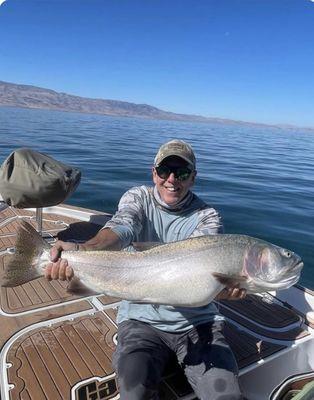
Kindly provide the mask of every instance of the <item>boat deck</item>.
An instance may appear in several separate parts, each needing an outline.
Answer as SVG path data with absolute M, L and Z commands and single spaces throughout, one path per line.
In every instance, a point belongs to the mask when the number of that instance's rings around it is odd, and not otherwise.
M 68 283 L 41 278 L 14 288 L 0 288 L 0 306 L 1 386 L 2 400 L 28 399 L 33 400 L 49 399 L 103 400 L 119 398 L 115 375 L 111 365 L 111 359 L 116 343 L 116 329 L 115 318 L 119 303 L 117 299 L 104 296 L 82 298 L 68 294 L 66 287 Z M 226 316 L 227 320 L 225 335 L 234 352 L 241 370 L 286 348 L 291 341 L 296 342 L 309 334 L 302 323 L 300 315 L 285 307 L 274 299 L 249 294 L 246 299 L 236 302 L 224 301 L 219 303 L 220 312 Z M 79 209 L 72 207 L 65 208 L 73 210 L 72 216 L 46 211 L 43 218 L 43 227 L 45 235 L 52 242 L 58 238 L 64 240 L 84 241 L 93 236 L 101 227 L 100 221 L 104 221 L 109 216 L 96 213 L 83 220 L 75 216 Z M 30 210 L 19 210 L 3 206 L 0 210 L 0 277 L 10 258 L 11 249 L 15 244 L 18 219 L 25 218 L 36 227 L 34 212 Z M 195 398 L 179 366 L 173 363 L 167 369 L 160 387 L 160 400 L 191 399 Z

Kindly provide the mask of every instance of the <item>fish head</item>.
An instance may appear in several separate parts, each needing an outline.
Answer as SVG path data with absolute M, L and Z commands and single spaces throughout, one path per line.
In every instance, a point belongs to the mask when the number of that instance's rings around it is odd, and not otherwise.
M 281 247 L 262 241 L 258 241 L 248 246 L 244 262 L 244 272 L 247 277 L 250 284 L 256 288 L 268 290 L 274 290 L 287 288 L 295 284 L 299 279 L 303 264 L 302 260 L 296 253 Z

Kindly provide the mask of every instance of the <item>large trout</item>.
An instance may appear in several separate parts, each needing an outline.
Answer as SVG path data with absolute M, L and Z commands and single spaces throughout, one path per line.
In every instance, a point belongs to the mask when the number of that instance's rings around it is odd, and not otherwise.
M 67 259 L 74 271 L 74 278 L 70 281 L 68 289 L 73 292 L 80 291 L 83 285 L 92 293 L 101 293 L 131 301 L 178 306 L 195 307 L 209 304 L 225 286 L 238 286 L 250 292 L 261 292 L 288 288 L 298 281 L 303 264 L 299 256 L 292 252 L 259 239 L 243 235 L 233 234 L 223 234 L 198 237 L 162 245 L 140 252 L 114 251 L 64 251 L 61 256 Z M 43 276 L 45 266 L 50 260 L 50 247 L 29 223 L 22 221 L 17 236 L 16 250 L 9 263 L 2 280 L 2 286 L 9 287 L 17 286 Z

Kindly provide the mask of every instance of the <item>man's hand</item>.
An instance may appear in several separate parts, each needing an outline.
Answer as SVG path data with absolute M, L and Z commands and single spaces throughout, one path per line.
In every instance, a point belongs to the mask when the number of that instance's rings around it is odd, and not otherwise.
M 68 260 L 60 258 L 61 252 L 64 251 L 70 251 L 76 249 L 76 244 L 69 242 L 57 241 L 54 245 L 50 251 L 51 262 L 47 264 L 45 271 L 45 277 L 49 280 L 57 280 L 55 279 L 64 280 L 70 280 L 74 277 L 74 272 L 72 268 L 68 264 Z
M 69 266 L 67 260 L 60 258 L 62 251 L 72 251 L 77 250 L 77 243 L 65 242 L 58 240 L 51 249 L 50 254 L 51 262 L 47 264 L 45 271 L 45 277 L 50 280 L 52 279 L 69 280 L 73 279 L 74 273 L 73 268 Z M 122 246 L 119 236 L 110 229 L 106 228 L 101 230 L 92 238 L 79 246 L 81 250 L 120 250 Z
M 238 287 L 226 287 L 216 296 L 215 300 L 237 300 L 245 298 L 247 293 L 246 289 L 241 289 Z

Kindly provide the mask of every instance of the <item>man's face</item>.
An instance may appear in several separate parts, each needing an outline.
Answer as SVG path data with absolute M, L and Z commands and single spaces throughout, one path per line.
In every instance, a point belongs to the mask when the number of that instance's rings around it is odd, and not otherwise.
M 180 202 L 185 196 L 191 187 L 193 186 L 196 174 L 196 171 L 192 171 L 188 179 L 184 180 L 180 180 L 176 178 L 174 172 L 171 172 L 169 176 L 164 179 L 158 176 L 157 172 L 155 168 L 153 168 L 153 181 L 156 186 L 162 201 L 166 203 L 167 205 L 172 206 Z M 161 165 L 166 166 L 170 168 L 180 168 L 188 166 L 187 162 L 179 157 L 173 156 L 165 158 Z

